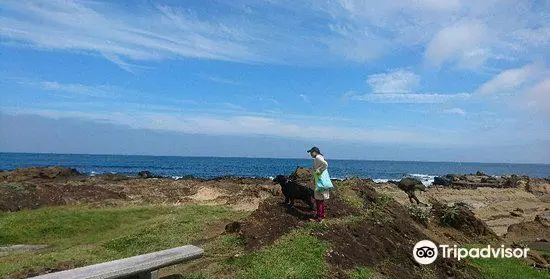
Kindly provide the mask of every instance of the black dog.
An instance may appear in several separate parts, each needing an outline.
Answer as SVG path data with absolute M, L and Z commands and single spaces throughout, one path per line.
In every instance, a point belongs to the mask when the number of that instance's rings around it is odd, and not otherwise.
M 294 200 L 301 200 L 307 204 L 312 209 L 314 208 L 312 200 L 314 196 L 314 191 L 307 187 L 303 186 L 283 175 L 279 175 L 273 179 L 274 183 L 280 184 L 284 197 L 285 197 L 284 204 L 290 205 L 291 207 L 294 206 Z

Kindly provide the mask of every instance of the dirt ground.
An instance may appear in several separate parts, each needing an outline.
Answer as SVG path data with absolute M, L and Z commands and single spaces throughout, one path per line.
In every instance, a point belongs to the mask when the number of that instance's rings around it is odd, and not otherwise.
M 58 168 L 32 168 L 0 173 L 0 211 L 16 211 L 24 209 L 33 209 L 45 206 L 78 204 L 83 203 L 104 203 L 108 204 L 127 203 L 159 203 L 168 204 L 195 203 L 215 205 L 227 205 L 237 210 L 252 211 L 256 209 L 261 201 L 280 194 L 280 187 L 268 179 L 238 178 L 224 177 L 206 180 L 189 177 L 177 180 L 169 178 L 149 178 L 145 179 L 114 175 L 82 176 L 68 169 Z
M 309 219 L 315 217 L 315 212 L 310 210 L 307 205 L 300 201 L 292 208 L 282 204 L 282 198 L 278 197 L 274 197 L 264 200 L 261 204 L 248 218 L 241 223 L 240 233 L 246 240 L 246 250 L 249 251 L 257 250 L 261 247 L 271 244 L 281 236 L 296 228 L 303 227 L 309 222 Z M 358 214 L 358 210 L 351 207 L 341 200 L 337 198 L 332 198 L 326 201 L 326 217 L 333 219 Z
M 17 211 L 23 209 L 34 209 L 44 206 L 61 205 L 79 203 L 90 203 L 108 200 L 125 200 L 126 198 L 124 194 L 100 187 L 85 184 L 77 185 L 66 185 L 48 182 L 23 182 L 19 183 L 6 183 L 0 184 L 0 211 Z

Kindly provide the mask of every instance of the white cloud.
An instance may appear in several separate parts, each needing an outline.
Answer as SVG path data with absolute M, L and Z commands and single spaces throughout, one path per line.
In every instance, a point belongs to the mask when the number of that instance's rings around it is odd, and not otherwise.
M 449 0 L 445 1 L 435 0 L 419 0 L 415 1 L 409 1 L 412 5 L 416 5 L 418 8 L 429 9 L 439 11 L 450 11 L 457 10 L 460 6 L 460 0 Z
M 347 60 L 359 62 L 364 62 L 373 60 L 384 55 L 389 48 L 390 42 L 388 39 L 373 33 L 362 27 L 355 27 L 350 24 L 346 25 L 334 24 L 329 24 L 329 28 L 332 34 L 321 39 L 322 42 L 327 45 L 330 52 Z
M 78 108 L 84 111 L 92 111 L 103 110 L 109 107 L 129 112 L 130 114 L 148 112 L 180 113 L 184 111 L 187 113 L 220 115 L 220 117 L 237 113 L 246 113 L 247 115 L 271 118 L 285 117 L 294 121 L 305 121 L 320 120 L 341 123 L 345 122 L 349 123 L 350 119 L 335 116 L 305 115 L 289 113 L 277 108 L 260 112 L 247 111 L 243 106 L 231 102 L 209 103 L 198 102 L 194 100 L 171 97 L 163 97 L 145 92 L 109 85 L 71 84 L 54 81 L 37 81 L 21 78 L 14 78 L 15 82 L 34 91 L 42 89 L 64 97 L 73 96 L 85 97 L 90 96 L 98 97 L 92 101 L 88 98 L 73 98 L 69 101 L 52 99 L 35 104 L 29 104 L 25 107 L 20 107 L 20 111 L 38 110 L 42 109 L 46 111 L 60 110 L 59 114 L 63 114 L 63 110 Z M 259 94 L 256 101 L 267 102 L 279 106 L 280 102 L 273 97 Z M 11 108 L 12 112 L 18 111 Z
M 268 101 L 274 104 L 275 105 L 279 106 L 280 104 L 281 103 L 274 98 L 270 97 L 269 96 Z
M 231 110 L 244 110 L 246 109 L 241 106 L 236 104 L 235 104 L 227 102 L 225 103 L 223 103 L 222 106 Z
M 524 104 L 525 109 L 530 110 L 538 114 L 542 114 L 550 117 L 550 77 L 547 77 L 532 87 L 526 90 L 526 91 L 521 97 Z
M 486 105 L 496 104 L 507 108 L 509 113 L 513 113 L 515 118 L 524 119 L 522 126 L 531 125 L 534 123 L 539 123 L 543 126 L 548 125 L 547 119 L 550 114 L 550 70 L 539 63 L 532 63 L 519 68 L 508 69 L 496 75 L 491 79 L 480 86 L 474 93 L 487 101 Z M 547 129 L 546 127 L 541 129 Z
M 241 0 L 217 2 L 220 13 L 210 13 L 210 9 L 200 9 L 184 1 L 181 7 L 144 5 L 130 9 L 116 3 L 62 0 L 36 1 L 1 1 L 0 32 L 3 46 L 33 47 L 46 50 L 65 50 L 102 56 L 128 71 L 135 71 L 143 67 L 140 63 L 165 59 L 195 58 L 253 63 L 306 64 L 307 65 L 348 61 L 363 62 L 408 50 L 426 49 L 425 56 L 428 63 L 436 66 L 455 61 L 459 67 L 472 68 L 481 67 L 491 60 L 544 55 L 550 38 L 549 31 L 548 10 L 528 1 L 419 0 L 373 1 L 358 0 L 310 1 L 252 1 Z
M 465 115 L 466 113 L 463 109 L 459 108 L 450 108 L 452 109 L 447 109 L 443 110 L 443 113 L 447 114 L 456 115 Z
M 148 92 L 144 92 L 128 88 L 104 84 L 65 83 L 57 81 L 34 80 L 22 78 L 15 78 L 14 81 L 24 89 L 33 92 L 39 91 L 38 95 L 46 93 L 52 97 L 60 97 L 64 99 L 46 98 L 38 105 L 53 104 L 58 108 L 75 107 L 84 107 L 93 106 L 93 109 L 101 109 L 107 106 L 112 107 L 119 107 L 138 106 L 142 108 L 156 109 L 166 111 L 171 110 L 180 111 L 184 105 L 186 109 L 191 105 L 198 105 L 197 101 L 175 97 L 164 97 Z M 28 106 L 33 106 L 29 103 Z
M 303 94 L 299 94 L 299 96 L 302 100 L 303 101 L 307 103 L 310 103 L 311 102 L 308 96 L 307 96 Z
M 98 53 L 125 69 L 130 70 L 135 66 L 125 60 L 143 61 L 182 57 L 247 62 L 271 61 L 270 57 L 260 53 L 261 46 L 255 46 L 258 42 L 264 45 L 265 41 L 257 37 L 267 27 L 258 25 L 256 30 L 251 26 L 245 26 L 237 22 L 213 22 L 197 18 L 193 13 L 165 6 L 151 8 L 132 13 L 122 10 L 116 5 L 107 5 L 103 3 L 51 0 L 53 1 L 8 1 L 1 4 L 4 10 L 11 11 L 0 16 L 0 33 L 5 39 L 13 42 L 29 43 L 43 49 L 63 49 Z
M 550 46 L 550 27 L 546 26 L 548 27 L 544 27 L 529 29 L 521 29 L 516 31 L 512 33 L 512 37 L 521 42 L 526 42 L 531 45 L 538 47 L 546 47 Z
M 485 95 L 511 93 L 518 89 L 528 81 L 533 79 L 537 77 L 539 72 L 540 72 L 544 69 L 540 65 L 536 64 L 530 64 L 520 68 L 506 70 L 500 73 L 494 77 L 490 80 L 482 84 L 475 92 L 476 94 Z
M 428 93 L 424 94 L 412 93 L 400 93 L 396 94 L 392 93 L 380 94 L 364 94 L 362 95 L 349 92 L 345 94 L 346 99 L 377 103 L 398 103 L 421 104 L 428 104 L 443 103 L 448 102 L 454 100 L 462 100 L 470 98 L 470 94 L 466 93 L 454 94 L 448 94 Z
M 119 66 L 122 69 L 132 73 L 136 73 L 139 70 L 148 69 L 151 67 L 147 67 L 140 65 L 138 65 L 127 62 L 120 58 L 117 54 L 101 52 L 102 56 L 106 58 L 108 60 Z
M 103 112 L 94 113 L 75 111 L 60 111 L 40 109 L 29 109 L 12 111 L 8 108 L 3 108 L 3 113 L 16 114 L 33 114 L 57 119 L 62 118 L 80 118 L 109 123 L 125 125 L 135 128 L 191 133 L 230 135 L 263 135 L 287 138 L 324 140 L 334 140 L 354 142 L 398 142 L 402 143 L 431 142 L 436 141 L 431 137 L 425 137 L 418 133 L 397 130 L 365 129 L 350 127 L 322 125 L 309 125 L 290 122 L 274 118 L 256 116 L 238 115 L 229 117 L 206 115 L 195 116 L 140 112 L 141 113 Z
M 373 74 L 368 76 L 367 81 L 371 88 L 373 93 L 406 93 L 410 92 L 418 87 L 420 82 L 420 76 L 412 72 L 402 69 L 398 69 L 391 72 L 385 73 Z
M 233 85 L 239 85 L 240 83 L 236 81 L 231 79 L 218 77 L 214 76 L 207 76 L 209 77 L 205 77 L 209 80 L 217 83 Z
M 371 93 L 367 94 L 363 94 L 353 91 L 349 91 L 342 96 L 343 101 L 353 100 L 377 103 L 397 103 L 420 104 L 426 104 L 443 103 L 455 100 L 461 100 L 470 98 L 470 94 L 466 93 L 452 94 L 428 93 L 421 93 L 415 92 L 420 84 L 420 76 L 413 72 L 403 69 L 397 69 L 389 72 L 373 74 L 369 75 L 366 82 L 371 88 Z
M 112 92 L 114 88 L 109 86 L 102 85 L 94 86 L 82 84 L 66 84 L 53 81 L 44 81 L 37 83 L 41 88 L 49 91 L 60 92 L 85 96 L 102 97 L 107 97 L 110 95 L 114 95 L 115 92 Z
M 546 52 L 541 46 L 548 44 L 550 22 L 548 8 L 543 2 L 535 4 L 527 1 L 497 1 L 493 0 L 481 1 L 470 0 L 454 1 L 443 1 L 427 0 L 417 1 L 405 0 L 387 1 L 341 0 L 332 5 L 316 5 L 322 10 L 327 10 L 330 15 L 338 20 L 342 29 L 346 28 L 359 31 L 351 32 L 348 36 L 351 42 L 361 41 L 362 49 L 370 49 L 372 45 L 381 45 L 387 54 L 401 51 L 405 48 L 425 48 L 425 59 L 428 65 L 439 67 L 445 64 L 454 65 L 463 68 L 478 70 L 487 66 L 488 61 L 516 59 L 524 57 L 535 57 Z
M 427 45 L 425 55 L 427 62 L 432 65 L 438 67 L 447 61 L 451 60 L 456 60 L 460 66 L 467 68 L 478 68 L 483 65 L 490 55 L 490 51 L 484 47 L 490 35 L 484 23 L 477 21 L 460 22 L 440 30 Z

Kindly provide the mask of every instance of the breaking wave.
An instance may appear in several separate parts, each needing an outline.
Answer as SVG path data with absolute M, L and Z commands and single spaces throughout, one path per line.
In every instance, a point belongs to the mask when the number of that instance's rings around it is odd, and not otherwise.
M 435 176 L 436 175 L 420 174 L 408 174 L 409 177 L 417 178 L 418 179 L 422 181 L 422 182 L 425 186 L 429 186 L 433 184 Z

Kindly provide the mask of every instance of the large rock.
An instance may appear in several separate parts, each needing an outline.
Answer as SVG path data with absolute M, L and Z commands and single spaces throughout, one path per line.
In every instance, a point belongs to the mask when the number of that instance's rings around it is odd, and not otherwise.
M 443 226 L 452 227 L 461 231 L 470 237 L 475 238 L 481 237 L 485 240 L 490 239 L 498 239 L 498 237 L 482 220 L 478 219 L 472 211 L 463 203 L 459 203 L 452 205 L 447 205 L 434 201 L 432 207 L 432 212 L 438 220 L 440 225 Z
M 434 177 L 434 180 L 433 185 L 450 186 L 451 186 L 452 182 L 452 177 L 451 177 L 448 175 L 446 176 L 439 177 L 439 176 Z
M 501 188 L 526 188 L 530 177 L 524 176 L 512 175 L 508 176 L 498 177 L 488 175 L 479 171 L 475 174 L 460 175 L 452 174 L 448 174 L 444 176 L 439 176 L 434 178 L 434 185 L 446 186 L 456 188 L 472 188 L 472 189 L 480 187 Z M 548 188 L 550 191 L 550 184 Z
M 550 211 L 547 211 L 540 214 L 535 217 L 535 221 L 538 222 L 543 225 L 549 228 L 550 228 Z
M 146 170 L 141 170 L 143 171 L 138 172 L 138 177 L 143 178 L 153 178 L 155 177 L 151 172 Z
M 537 195 L 543 195 L 550 194 L 550 178 L 531 178 L 527 181 L 526 189 L 530 192 Z
M 508 188 L 520 188 L 525 189 L 527 184 L 530 179 L 528 176 L 521 176 L 513 174 L 513 175 L 501 177 L 504 181 L 503 183 L 503 187 Z
M 299 182 L 303 184 L 307 184 L 312 183 L 313 179 L 313 171 L 311 168 L 307 168 L 301 167 L 298 166 L 294 172 L 290 175 L 290 178 L 295 181 Z
M 534 221 L 527 221 L 515 224 L 510 225 L 507 230 L 505 237 L 507 242 L 531 242 L 538 241 L 542 239 L 550 239 L 550 225 L 548 222 L 548 215 L 545 216 L 541 214 L 536 217 Z

